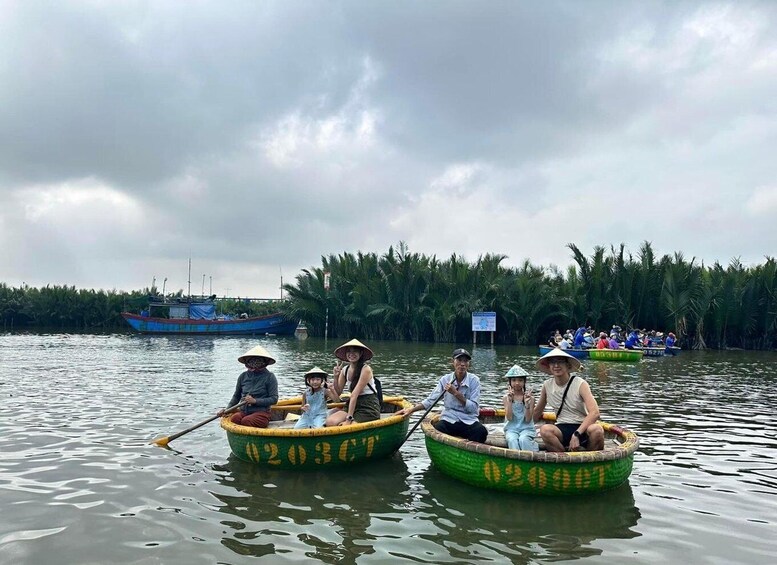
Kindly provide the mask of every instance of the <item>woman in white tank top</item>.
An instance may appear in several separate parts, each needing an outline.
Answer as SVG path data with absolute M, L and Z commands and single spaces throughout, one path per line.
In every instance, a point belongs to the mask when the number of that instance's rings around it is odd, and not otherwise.
M 339 360 L 333 371 L 335 391 L 341 395 L 346 388 L 352 393 L 345 410 L 338 410 L 328 416 L 325 426 L 342 426 L 379 419 L 381 408 L 377 395 L 377 390 L 371 366 L 364 364 L 373 357 L 372 351 L 358 340 L 353 339 L 337 348 L 334 353 Z M 348 365 L 344 366 L 340 361 L 346 361 Z

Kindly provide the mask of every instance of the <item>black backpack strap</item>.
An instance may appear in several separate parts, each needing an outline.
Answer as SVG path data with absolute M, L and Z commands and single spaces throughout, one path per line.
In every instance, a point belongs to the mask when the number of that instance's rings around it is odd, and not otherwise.
M 561 402 L 559 407 L 556 412 L 556 422 L 558 422 L 558 417 L 564 405 L 564 402 L 571 384 L 576 375 L 572 374 L 570 378 L 563 393 Z
M 343 375 L 346 380 L 346 384 L 347 382 L 347 373 L 349 366 L 345 366 L 347 367 L 344 367 L 344 373 Z M 369 382 L 368 381 L 367 385 L 374 394 L 377 394 L 377 391 L 373 388 Z
M 382 404 L 382 391 L 378 392 L 368 381 L 367 385 L 374 395 L 375 394 L 378 398 L 378 399 Z M 344 378 L 346 378 L 346 384 L 347 382 L 347 372 L 349 365 L 344 368 Z M 373 377 L 379 389 L 380 387 L 380 382 L 377 377 Z

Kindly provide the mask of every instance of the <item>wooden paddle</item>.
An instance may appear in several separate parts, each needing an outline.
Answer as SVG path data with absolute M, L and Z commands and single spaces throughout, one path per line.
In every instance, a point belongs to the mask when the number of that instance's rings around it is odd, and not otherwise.
M 220 415 L 218 414 L 207 419 L 186 429 L 166 437 L 160 438 L 149 443 L 164 447 L 172 441 L 206 424 L 240 408 L 246 404 L 246 400 L 244 400 L 233 406 L 228 408 Z
M 402 445 L 408 440 L 410 436 L 421 423 L 427 416 L 437 403 L 443 398 L 447 391 L 443 390 L 442 394 L 437 398 L 421 417 L 414 425 L 410 430 L 400 445 L 397 449 Z M 450 383 L 448 384 L 452 384 L 455 380 L 455 375 Z

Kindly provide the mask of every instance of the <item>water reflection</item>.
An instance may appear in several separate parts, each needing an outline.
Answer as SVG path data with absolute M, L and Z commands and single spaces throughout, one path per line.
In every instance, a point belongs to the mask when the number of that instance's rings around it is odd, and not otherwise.
M 170 452 L 147 444 L 152 439 L 179 431 L 215 412 L 231 396 L 240 367 L 236 357 L 260 343 L 279 359 L 274 367 L 283 397 L 300 394 L 303 373 L 315 364 L 330 369 L 337 341 L 247 337 L 27 334 L 0 334 L 0 497 L 13 515 L 0 524 L 0 563 L 47 563 L 53 554 L 62 563 L 241 563 L 261 554 L 273 562 L 418 563 L 548 562 L 592 556 L 591 562 L 678 562 L 691 556 L 694 562 L 767 563 L 777 551 L 774 539 L 777 504 L 777 352 L 683 352 L 681 356 L 637 363 L 587 363 L 586 376 L 607 420 L 637 431 L 641 443 L 628 484 L 613 492 L 582 498 L 550 499 L 514 496 L 478 489 L 438 473 L 430 462 L 419 430 L 392 460 L 326 473 L 274 473 L 231 458 L 223 430 L 214 423 L 177 439 Z M 403 394 L 417 402 L 450 367 L 451 344 L 369 342 L 376 354 L 373 364 L 388 394 Z M 537 357 L 536 347 L 477 347 L 473 371 L 481 376 L 483 406 L 498 406 L 505 389 L 501 376 L 513 362 L 530 369 Z M 529 381 L 536 391 L 542 379 L 538 374 Z
M 500 370 L 497 366 L 497 354 L 495 349 L 487 346 L 475 346 L 472 350 L 472 366 L 475 373 L 482 377 L 486 377 L 490 375 L 501 375 Z
M 397 522 L 390 515 L 412 502 L 407 480 L 410 472 L 399 455 L 378 463 L 346 469 L 305 472 L 277 471 L 256 466 L 230 455 L 226 465 L 214 467 L 220 483 L 229 488 L 226 492 L 212 494 L 224 504 L 218 510 L 227 516 L 222 522 L 228 529 L 222 543 L 237 554 L 257 556 L 292 552 L 327 563 L 354 563 L 360 556 L 376 554 L 379 550 L 374 545 L 386 537 L 373 532 L 374 527 L 382 531 L 381 521 Z
M 628 539 L 641 535 L 634 529 L 642 515 L 635 504 L 631 486 L 627 483 L 614 490 L 589 496 L 554 498 L 550 497 L 512 495 L 476 488 L 446 476 L 431 466 L 423 474 L 422 484 L 428 491 L 428 500 L 431 505 L 430 511 L 439 527 L 473 557 L 498 548 L 500 553 L 511 556 L 512 562 L 527 562 L 538 559 L 549 560 L 582 558 L 601 554 L 602 550 L 592 543 L 598 539 Z

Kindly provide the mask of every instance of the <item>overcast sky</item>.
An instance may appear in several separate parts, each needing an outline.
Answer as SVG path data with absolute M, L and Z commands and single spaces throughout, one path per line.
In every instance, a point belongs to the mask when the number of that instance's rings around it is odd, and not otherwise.
M 445 258 L 456 252 L 471 261 L 488 252 L 508 255 L 507 266 L 529 260 L 541 266 L 570 264 L 570 241 L 590 255 L 595 245 L 625 245 L 633 254 L 648 239 L 658 256 L 678 251 L 709 264 L 738 257 L 752 266 L 777 251 L 777 2 L 557 2 L 353 1 L 81 2 L 0 1 L 0 281 L 13 286 L 63 284 L 84 288 L 131 290 L 166 281 L 166 291 L 187 289 L 187 262 L 192 257 L 192 291 L 222 295 L 278 297 L 280 281 L 292 282 L 301 269 L 320 265 L 320 256 L 358 250 L 382 253 L 401 240 L 413 251 Z

